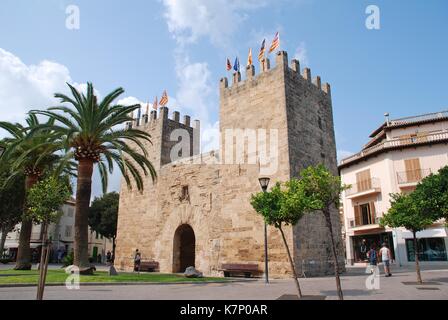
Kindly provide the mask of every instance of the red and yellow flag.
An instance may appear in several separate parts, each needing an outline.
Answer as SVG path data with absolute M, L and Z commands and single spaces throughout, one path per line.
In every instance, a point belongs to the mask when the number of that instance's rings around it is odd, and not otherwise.
M 229 59 L 227 57 L 226 66 L 226 70 L 228 71 L 232 70 L 232 65 Z
M 266 39 L 264 39 L 262 43 L 262 44 L 258 58 L 259 61 L 262 61 L 264 59 L 266 47 Z
M 272 53 L 273 52 L 280 47 L 280 39 L 279 32 L 277 32 L 270 48 L 269 53 Z
M 251 66 L 253 63 L 252 50 L 250 47 L 249 51 L 248 58 L 247 66 Z
M 166 106 L 168 104 L 169 100 L 168 95 L 166 90 L 165 90 L 160 101 L 160 105 L 162 106 Z

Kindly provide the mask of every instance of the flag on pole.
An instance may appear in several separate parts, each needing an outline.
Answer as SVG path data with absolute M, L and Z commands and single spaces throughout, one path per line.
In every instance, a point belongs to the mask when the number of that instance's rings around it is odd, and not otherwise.
M 160 105 L 163 106 L 167 105 L 169 100 L 168 95 L 166 90 L 165 90 L 160 101 Z
M 271 53 L 277 49 L 279 48 L 280 44 L 280 39 L 279 32 L 277 32 L 270 48 L 269 53 Z
M 249 52 L 247 66 L 251 66 L 253 63 L 252 50 L 250 47 Z
M 235 62 L 233 69 L 237 72 L 241 71 L 240 70 L 240 63 L 238 57 L 236 57 Z
M 156 97 L 154 102 L 153 105 L 153 109 L 156 110 L 158 109 L 158 97 Z
M 232 70 L 232 66 L 231 62 L 227 57 L 227 63 L 226 67 L 227 71 L 228 71 Z
M 266 47 L 266 39 L 264 39 L 262 43 L 262 44 L 258 58 L 259 61 L 262 61 L 264 59 Z

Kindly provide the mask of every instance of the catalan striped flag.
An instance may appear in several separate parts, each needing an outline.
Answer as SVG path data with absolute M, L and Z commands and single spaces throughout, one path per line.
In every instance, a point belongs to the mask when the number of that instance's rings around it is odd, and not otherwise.
M 157 95 L 153 104 L 153 109 L 156 110 L 158 109 L 158 98 Z
M 228 71 L 232 70 L 232 66 L 231 62 L 227 57 L 226 67 L 227 71 Z
M 258 58 L 259 61 L 262 61 L 264 59 L 266 47 L 266 39 L 264 39 L 262 43 L 262 44 Z
M 269 53 L 272 53 L 273 52 L 280 47 L 280 39 L 279 32 L 277 32 L 270 48 Z
M 247 66 L 251 66 L 253 63 L 252 50 L 250 47 L 249 51 L 248 58 Z
M 168 95 L 166 90 L 165 90 L 159 103 L 162 106 L 166 106 L 168 104 L 169 100 Z

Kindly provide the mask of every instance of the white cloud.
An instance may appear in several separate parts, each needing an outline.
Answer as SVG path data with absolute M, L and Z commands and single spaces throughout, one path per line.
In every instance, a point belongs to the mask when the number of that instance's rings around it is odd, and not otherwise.
M 300 60 L 299 61 L 301 66 L 303 66 L 308 67 L 309 65 L 308 53 L 307 52 L 306 44 L 305 42 L 301 42 L 297 48 L 294 55 L 294 59 Z
M 166 9 L 165 16 L 169 30 L 177 41 L 182 44 L 194 43 L 201 37 L 208 36 L 213 44 L 223 46 L 227 45 L 230 38 L 235 31 L 237 31 L 242 22 L 247 18 L 246 12 L 263 7 L 275 1 L 271 0 L 174 0 L 162 0 Z
M 1 48 L 0 49 L 0 120 L 14 122 L 23 122 L 25 115 L 29 110 L 54 105 L 58 101 L 53 98 L 54 92 L 62 92 L 66 91 L 66 82 L 72 82 L 68 68 L 58 63 L 45 60 L 35 65 L 27 65 L 19 58 L 13 54 Z M 0 132 L 0 136 L 4 136 L 4 132 Z

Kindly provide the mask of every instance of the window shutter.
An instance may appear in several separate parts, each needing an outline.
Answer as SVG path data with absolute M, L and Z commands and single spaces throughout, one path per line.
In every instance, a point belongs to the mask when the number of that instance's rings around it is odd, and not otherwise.
M 421 179 L 421 170 L 420 161 L 417 157 L 417 159 L 413 159 L 405 160 L 405 165 L 407 178 L 408 182 L 413 182 L 420 181 Z
M 361 218 L 360 207 L 357 205 L 354 206 L 355 218 L 355 226 L 358 227 L 356 226 L 361 226 L 362 224 L 362 220 Z
M 371 224 L 375 224 L 376 222 L 376 214 L 375 205 L 374 201 L 372 201 L 369 203 L 370 207 L 370 214 Z

